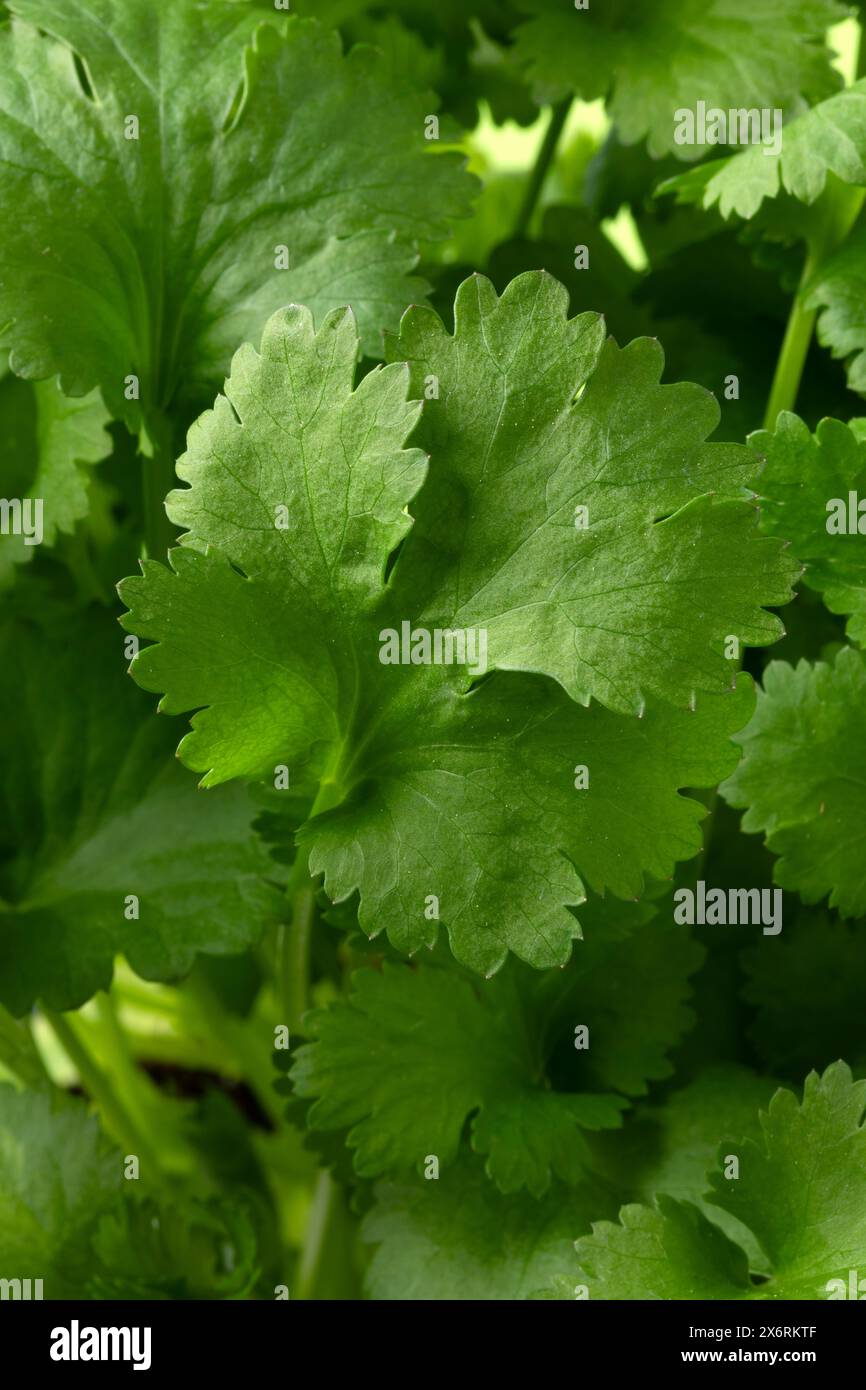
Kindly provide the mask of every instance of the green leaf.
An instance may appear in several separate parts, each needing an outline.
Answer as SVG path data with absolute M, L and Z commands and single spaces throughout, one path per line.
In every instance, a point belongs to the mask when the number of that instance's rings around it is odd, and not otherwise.
M 307 302 L 319 318 L 338 303 L 354 302 L 368 351 L 381 350 L 380 332 L 424 287 L 411 276 L 415 239 L 445 237 L 452 217 L 466 214 L 473 186 L 459 155 L 432 153 L 423 132 L 433 97 L 394 76 L 384 56 L 366 47 L 343 56 L 337 33 L 296 17 L 268 22 L 248 6 L 216 0 L 206 6 L 188 0 L 14 0 L 12 23 L 0 30 L 0 195 L 7 210 L 0 239 L 0 322 L 15 372 L 28 378 L 60 375 L 64 391 L 77 396 L 99 385 L 112 413 L 136 425 L 177 402 L 210 397 L 239 341 L 258 333 L 269 312 L 291 300 Z M 139 378 L 140 407 L 126 398 L 126 377 Z M 278 269 L 278 247 L 288 247 L 289 269 Z
M 866 1130 L 862 1127 L 866 1082 L 853 1083 L 849 1069 L 839 1061 L 820 1076 L 813 1071 L 806 1080 L 802 1105 L 789 1090 L 777 1090 L 762 1121 L 762 1137 L 723 1143 L 712 1179 L 712 1202 L 750 1229 L 768 1261 L 770 1276 L 758 1284 L 750 1281 L 746 1254 L 690 1203 L 660 1196 L 656 1207 L 628 1206 L 621 1211 L 619 1225 L 602 1222 L 576 1244 L 591 1299 L 826 1299 L 833 1290 L 832 1280 L 841 1279 L 847 1291 L 849 1271 L 861 1267 L 866 1257 Z M 726 1178 L 720 1170 L 729 1153 L 739 1158 L 739 1178 Z
M 664 1079 L 673 1071 L 667 1056 L 692 1025 L 695 1017 L 685 1002 L 692 996 L 689 981 L 704 961 L 704 949 L 668 917 L 669 899 L 657 907 L 651 902 L 625 903 L 592 897 L 581 914 L 587 934 L 564 973 L 531 977 L 529 987 L 538 1025 L 543 1027 L 551 1072 L 559 1083 L 580 1063 L 580 1074 L 592 1088 L 611 1088 L 631 1097 L 647 1094 L 648 1082 Z M 584 1023 L 589 1031 L 589 1051 L 575 1053 L 575 1024 Z M 646 988 L 648 978 L 655 982 L 651 991 Z
M 81 619 L 60 616 L 41 630 L 24 623 L 8 623 L 0 636 L 0 744 L 5 774 L 0 796 L 4 829 L 0 841 L 0 999 L 13 1013 L 22 1014 L 39 997 L 55 1010 L 77 1007 L 111 980 L 114 955 L 123 953 L 138 973 L 153 980 L 176 977 L 189 971 L 197 952 L 228 954 L 247 947 L 278 908 L 277 895 L 260 876 L 268 872 L 269 858 L 250 832 L 254 809 L 241 790 L 203 794 L 170 756 L 176 734 L 148 711 L 148 703 L 124 677 L 122 640 L 107 617 L 91 612 Z M 138 899 L 138 918 L 127 917 L 129 895 Z
M 384 963 L 382 973 L 366 970 L 355 973 L 350 1000 L 307 1018 L 308 1032 L 317 1040 L 299 1049 L 291 1075 L 300 1097 L 318 1097 L 307 1118 L 311 1128 L 349 1129 L 347 1143 L 356 1150 L 355 1169 L 369 1178 L 394 1169 L 424 1166 L 427 1155 L 435 1154 L 442 1168 L 455 1160 L 467 1115 L 477 1111 L 473 1124 L 474 1148 L 488 1155 L 487 1172 L 505 1193 L 527 1186 L 536 1197 L 548 1189 L 553 1173 L 572 1184 L 580 1178 L 587 1154 L 578 1130 L 617 1126 L 626 1101 L 610 1094 L 556 1093 L 544 1089 L 538 1036 L 521 1036 L 522 1007 L 514 975 L 491 982 L 483 991 L 448 971 L 427 967 L 416 970 Z
M 824 190 L 829 173 L 848 184 L 866 186 L 866 78 L 831 96 L 785 125 L 779 153 L 760 145 L 753 145 L 728 158 L 709 162 L 663 183 L 660 191 L 676 193 L 680 202 L 698 204 L 707 210 L 717 205 L 723 218 L 735 214 L 747 220 L 755 216 L 765 199 L 776 198 L 783 190 L 805 204 L 813 204 Z M 734 107 L 751 103 L 733 102 Z
M 433 1181 L 417 1177 L 403 1182 L 382 1182 L 376 1186 L 376 1204 L 363 1222 L 363 1239 L 377 1246 L 367 1274 L 367 1292 L 375 1300 L 455 1300 L 468 1301 L 523 1300 L 547 1286 L 556 1275 L 578 1274 L 572 1242 L 575 1230 L 588 1227 L 591 1217 L 604 1210 L 610 1201 L 589 1185 L 572 1192 L 553 1191 L 539 1202 L 524 1194 L 503 1197 L 485 1178 L 479 1164 L 468 1157 Z
M 743 1222 L 756 1235 L 774 1270 L 769 1284 L 759 1288 L 759 1297 L 815 1299 L 826 1297 L 827 1282 L 835 1278 L 848 1279 L 849 1270 L 863 1265 L 866 1253 L 866 1134 L 863 1124 L 866 1082 L 853 1082 L 848 1066 L 837 1061 L 820 1076 L 814 1071 L 807 1077 L 801 1105 L 790 1090 L 778 1090 L 762 1120 L 763 1134 L 761 1141 L 747 1140 L 739 1146 L 740 1180 L 728 1182 L 718 1170 L 712 1177 L 713 1202 Z
M 94 1235 L 93 1248 L 97 1269 L 89 1284 L 88 1293 L 91 1298 L 117 1300 L 141 1300 L 246 1299 L 254 1297 L 258 1273 L 258 1250 L 250 1213 L 242 1202 L 222 1199 L 158 1204 L 151 1200 L 127 1202 L 106 1215 Z
M 855 420 L 849 427 L 834 419 L 822 419 L 814 435 L 797 416 L 783 411 L 777 419 L 775 432 L 760 431 L 750 436 L 749 443 L 764 461 L 756 485 L 761 495 L 761 524 L 764 531 L 790 540 L 796 557 L 805 563 L 804 582 L 820 594 L 832 613 L 851 615 L 846 629 L 851 640 L 862 642 L 866 637 L 866 541 L 855 528 L 853 535 L 847 530 L 849 491 L 866 497 L 866 446 Z M 846 530 L 840 533 L 828 530 L 836 513 L 829 505 L 836 499 L 844 511 Z
M 660 1144 L 652 1162 L 640 1174 L 640 1186 L 647 1195 L 662 1192 L 700 1204 L 706 1188 L 706 1172 L 714 1160 L 720 1143 L 730 1132 L 756 1140 L 760 1134 L 758 1110 L 769 1102 L 776 1088 L 775 1082 L 743 1067 L 720 1065 L 704 1070 L 696 1080 L 669 1096 L 663 1104 L 648 1105 L 640 1112 L 642 1121 L 659 1130 Z M 705 1215 L 721 1224 L 719 1209 L 705 1208 Z
M 98 462 L 111 452 L 111 441 L 106 429 L 108 417 L 97 390 L 82 398 L 64 397 L 57 382 L 51 380 L 29 385 L 9 373 L 0 382 L 0 493 L 4 499 L 32 500 L 34 506 L 41 501 L 40 511 L 22 512 L 31 536 L 29 544 L 24 533 L 0 533 L 0 587 L 9 582 L 17 566 L 32 560 L 38 544 L 53 546 L 59 533 L 73 533 L 76 522 L 88 514 L 88 466 Z
M 748 1297 L 751 1293 L 746 1254 L 692 1204 L 660 1194 L 653 1207 L 628 1205 L 621 1209 L 618 1224 L 603 1222 L 593 1225 L 593 1234 L 576 1241 L 581 1278 L 586 1280 L 590 1299 L 611 1300 L 672 1300 L 677 1299 L 730 1300 Z
M 374 43 L 393 60 L 398 58 L 406 71 L 429 74 L 424 78 L 442 96 L 445 109 L 471 129 L 477 120 L 479 104 L 487 102 L 497 125 L 510 118 L 530 125 L 539 113 L 521 79 L 508 42 L 516 17 L 511 0 L 474 0 L 470 7 L 462 0 L 437 0 L 435 5 L 419 5 L 416 0 L 391 0 L 386 7 L 367 0 L 292 0 L 291 10 L 340 27 L 354 41 Z M 262 9 L 273 9 L 273 0 L 255 0 Z
M 577 406 L 570 404 L 601 344 L 594 318 L 565 322 L 561 291 L 542 275 L 522 276 L 503 299 L 504 352 L 520 351 L 500 446 L 475 426 L 469 402 L 485 402 L 490 383 L 470 373 L 452 389 L 449 363 L 436 362 L 449 395 L 431 406 L 454 420 L 447 439 L 431 438 L 430 481 L 407 512 L 426 470 L 422 451 L 402 448 L 420 408 L 406 401 L 406 366 L 375 369 L 353 390 L 356 338 L 350 314 L 333 314 L 316 334 L 308 312 L 288 309 L 270 320 L 259 353 L 240 350 L 223 398 L 193 428 L 177 471 L 191 486 L 169 497 L 169 514 L 188 534 L 167 568 L 152 561 L 122 586 L 129 628 L 156 641 L 132 663 L 139 684 L 164 693 L 164 712 L 197 711 L 179 753 L 209 786 L 232 777 L 268 778 L 285 765 L 293 785 L 323 784 L 315 815 L 300 830 L 299 841 L 334 902 L 361 892 L 360 925 L 409 952 L 433 941 L 443 920 L 458 959 L 489 974 L 511 950 L 536 966 L 564 963 L 578 929 L 567 908 L 583 900 L 582 882 L 626 896 L 639 894 L 645 871 L 660 879 L 698 848 L 700 807 L 677 796 L 678 787 L 710 785 L 733 769 L 729 735 L 747 721 L 751 696 L 745 679 L 733 690 L 722 637 L 769 641 L 779 626 L 743 594 L 768 602 L 786 596 L 792 567 L 776 541 L 757 536 L 751 507 L 694 495 L 702 488 L 746 477 L 752 457 L 739 447 L 702 445 L 717 408 L 706 394 L 688 387 L 659 388 L 660 355 L 648 342 L 621 354 L 611 346 Z M 596 704 L 583 711 L 549 681 L 497 671 L 475 687 L 466 664 L 382 664 L 383 638 L 413 622 L 438 631 L 490 625 L 489 665 L 551 671 L 571 688 L 591 687 L 644 717 L 625 721 Z M 455 464 L 486 453 L 492 470 L 512 467 L 471 504 L 452 476 Z M 549 603 L 548 644 L 540 646 L 542 596 L 558 585 L 571 590 L 570 623 Z M 466 583 L 485 595 L 473 608 L 459 602 L 454 536 L 462 536 Z M 574 495 L 586 497 L 603 518 L 584 540 L 573 524 Z M 592 483 L 614 446 L 621 474 Z M 654 690 L 682 695 L 683 710 L 651 699 Z M 574 626 L 580 612 L 589 616 L 579 660 Z M 727 691 L 717 698 L 690 699 L 696 685 Z M 574 795 L 577 767 L 591 768 L 589 786 Z M 477 306 L 477 287 L 470 281 L 457 302 Z M 585 471 L 583 484 L 566 482 L 566 462 Z M 403 540 L 395 568 L 384 584 L 388 558 Z M 705 636 L 687 638 L 699 612 Z M 598 674 L 605 653 L 617 679 Z M 647 702 L 633 672 L 646 671 Z M 652 518 L 680 508 L 659 526 Z
M 824 260 L 806 288 L 805 307 L 819 310 L 816 332 L 819 342 L 830 350 L 833 356 L 845 360 L 848 386 L 861 395 L 866 394 L 866 316 L 863 309 L 863 300 L 866 289 L 866 231 L 858 225 L 838 251 Z
M 18 1081 L 37 1090 L 47 1082 L 47 1075 L 29 1025 L 29 1020 L 16 1020 L 0 1004 L 0 1074 L 4 1080 Z
M 91 1239 L 100 1218 L 119 1198 L 122 1185 L 122 1161 L 101 1134 L 97 1122 L 88 1116 L 84 1103 L 62 1103 L 56 1095 L 17 1091 L 0 1084 L 0 1270 L 6 1279 L 42 1279 L 45 1300 L 81 1296 L 92 1269 Z
M 579 703 L 595 698 L 614 709 L 638 713 L 646 693 L 687 705 L 695 690 L 720 690 L 731 684 L 723 638 L 736 631 L 747 644 L 764 645 L 778 636 L 778 621 L 761 612 L 761 603 L 783 602 L 792 568 L 776 549 L 763 549 L 754 533 L 755 515 L 745 503 L 721 499 L 740 496 L 750 470 L 740 446 L 704 443 L 719 421 L 719 407 L 707 391 L 689 384 L 659 385 L 665 359 L 657 342 L 641 338 L 622 350 L 604 339 L 603 321 L 588 313 L 567 321 L 567 294 L 551 277 L 533 273 L 517 277 L 498 300 L 490 282 L 475 276 L 458 290 L 453 338 L 431 310 L 409 310 L 390 355 L 409 359 L 416 396 L 434 376 L 441 397 L 426 409 L 415 436 L 433 458 L 404 565 L 404 584 L 417 594 L 416 611 L 463 626 L 486 626 L 492 665 L 553 675 Z M 441 576 L 435 594 L 429 595 L 431 571 Z
M 688 379 L 716 394 L 722 415 L 712 439 L 740 442 L 761 416 L 771 384 L 773 363 L 791 304 L 772 279 L 755 267 L 732 229 L 724 227 L 711 234 L 712 220 L 706 217 L 690 229 L 692 236 L 700 229 L 701 240 L 667 248 L 662 243 L 676 219 L 660 203 L 644 214 L 645 192 L 618 186 L 611 191 L 615 213 L 624 201 L 632 201 L 640 233 L 647 247 L 652 269 L 641 275 L 630 268 L 591 215 L 570 206 L 547 207 L 537 239 L 516 238 L 497 246 L 486 263 L 486 272 L 499 290 L 528 265 L 541 265 L 567 286 L 571 313 L 592 309 L 603 313 L 608 331 L 621 345 L 636 337 L 657 337 L 664 348 L 666 382 Z M 492 206 L 490 237 L 501 238 L 503 210 Z M 739 378 L 739 398 L 730 401 L 723 387 L 731 373 Z M 574 248 L 582 244 L 589 249 L 589 266 L 576 270 Z M 467 224 L 469 237 L 478 224 L 478 214 Z M 640 160 L 652 170 L 655 164 L 641 151 Z M 749 318 L 750 334 L 741 332 L 744 315 Z M 814 374 L 813 389 L 827 389 Z M 519 189 L 519 176 L 511 174 L 512 186 Z M 489 184 L 478 208 L 483 208 L 489 193 Z M 635 160 L 635 149 L 626 151 Z
M 169 495 L 168 509 L 177 526 L 186 527 L 195 544 L 171 552 L 171 571 L 153 561 L 142 565 L 144 578 L 125 581 L 121 596 L 135 611 L 128 628 L 162 640 L 139 655 L 131 670 L 143 687 L 167 691 L 160 709 L 175 713 L 205 705 L 180 749 L 186 764 L 206 774 L 205 786 L 234 777 L 271 775 L 275 764 L 296 761 L 318 742 L 333 741 L 348 722 L 352 703 L 354 631 L 380 598 L 386 558 L 412 526 L 406 507 L 424 476 L 424 454 L 402 448 L 420 407 L 406 401 L 406 371 L 396 366 L 372 371 L 352 390 L 358 341 L 351 311 L 332 313 L 316 335 L 309 311 L 293 307 L 275 315 L 266 326 L 259 355 L 249 346 L 236 353 L 225 394 L 193 427 L 177 473 L 192 486 Z M 377 667 L 378 640 L 367 631 Z
M 728 1133 L 756 1139 L 760 1137 L 759 1107 L 768 1104 L 779 1083 L 741 1066 L 720 1063 L 704 1068 L 692 1082 L 666 1097 L 663 1103 L 647 1102 L 626 1119 L 624 1131 L 596 1136 L 592 1142 L 594 1164 L 629 1200 L 651 1204 L 658 1193 L 696 1205 L 706 1218 L 747 1251 L 751 1268 L 761 1268 L 764 1262 L 755 1238 L 739 1221 L 704 1199 L 707 1170 L 714 1161 L 720 1144 Z
M 571 92 L 588 101 L 604 96 L 622 141 L 628 145 L 646 139 L 653 158 L 672 152 L 685 159 L 698 159 L 707 147 L 678 145 L 674 140 L 675 112 L 704 100 L 710 109 L 794 107 L 804 95 L 813 99 L 827 94 L 840 81 L 830 67 L 824 36 L 828 27 L 845 16 L 845 8 L 831 0 L 766 0 L 753 7 L 733 6 L 726 0 L 666 0 L 639 7 L 622 0 L 577 9 L 572 0 L 521 0 L 521 7 L 534 16 L 517 30 L 517 57 L 527 68 L 539 101 L 555 100 Z
M 405 695 L 413 710 L 411 730 L 403 720 L 384 722 L 369 753 L 368 776 L 338 809 L 308 822 L 299 835 L 313 874 L 324 873 L 328 895 L 338 901 L 360 891 L 360 925 L 371 936 L 384 929 L 395 946 L 411 953 L 436 939 L 436 923 L 428 897 L 434 894 L 456 958 L 477 971 L 492 975 L 511 951 L 538 968 L 564 964 L 579 929 L 567 906 L 583 901 L 582 877 L 591 888 L 626 896 L 641 893 L 644 873 L 669 877 L 675 860 L 697 853 L 703 807 L 676 794 L 675 788 L 711 784 L 735 755 L 728 738 L 748 715 L 751 688 L 741 681 L 731 695 L 701 702 L 695 715 L 650 705 L 643 720 L 627 721 L 596 706 L 582 712 L 554 689 L 530 678 L 496 677 L 475 694 Z M 586 793 L 574 793 L 574 745 L 591 773 Z
M 866 659 L 860 651 L 844 647 L 832 665 L 800 661 L 796 668 L 775 661 L 767 667 L 753 720 L 735 739 L 744 746 L 744 760 L 720 790 L 732 807 L 747 808 L 742 827 L 748 833 L 765 832 L 767 847 L 779 856 L 774 878 L 782 887 L 798 892 L 806 903 L 816 903 L 829 894 L 829 903 L 847 917 L 866 913 L 866 885 L 859 862 L 866 821 L 866 744 L 862 736 L 860 713 L 866 694 Z
M 208 1203 L 187 1199 L 166 1205 L 136 1194 L 137 1183 L 123 1181 L 123 1156 L 101 1134 L 83 1102 L 0 1086 L 0 1268 L 4 1279 L 41 1279 L 44 1299 L 236 1298 L 250 1296 L 258 1272 L 254 1234 L 244 1206 L 233 1202 Z
M 866 933 L 863 923 L 847 923 L 823 912 L 800 912 L 769 950 L 750 948 L 741 956 L 747 977 L 743 995 L 758 1010 L 750 1031 L 762 1061 L 775 1072 L 790 1076 L 801 1075 L 811 1062 L 824 1067 L 840 1055 L 849 1058 L 856 1075 L 866 1075 L 866 1039 L 863 1028 L 863 980 L 866 973 Z
M 682 1003 L 688 992 L 687 978 L 700 964 L 703 951 L 667 921 L 652 922 L 652 908 L 604 904 L 592 913 L 592 933 L 563 972 L 543 977 L 524 967 L 508 967 L 491 982 L 472 981 L 430 964 L 416 969 L 384 963 L 381 973 L 364 969 L 355 975 L 352 996 L 306 1018 L 309 1042 L 295 1056 L 292 1077 L 298 1096 L 316 1099 L 307 1116 L 312 1130 L 345 1129 L 359 1175 L 370 1177 L 399 1168 L 422 1168 L 428 1154 L 435 1154 L 443 1168 L 454 1161 L 469 1114 L 473 1149 L 487 1156 L 486 1172 L 504 1193 L 526 1186 L 535 1197 L 543 1195 L 554 1176 L 572 1185 L 584 1178 L 590 1153 L 580 1131 L 618 1127 L 627 1101 L 613 1089 L 629 1095 L 644 1093 L 647 1080 L 669 1074 L 666 1054 L 692 1019 Z M 576 1026 L 586 1027 L 587 1049 L 577 1049 Z M 648 996 L 644 983 L 651 976 L 665 982 Z M 633 931 L 622 931 L 631 918 Z

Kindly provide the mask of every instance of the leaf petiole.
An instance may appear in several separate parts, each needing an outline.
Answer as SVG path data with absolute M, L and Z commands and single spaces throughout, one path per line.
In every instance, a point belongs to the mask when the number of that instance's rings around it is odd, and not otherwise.
M 515 224 L 514 235 L 518 237 L 527 234 L 545 181 L 551 166 L 560 137 L 572 105 L 572 98 L 567 98 L 553 107 L 548 125 L 534 165 L 531 171 L 521 207 Z
M 79 1075 L 82 1085 L 102 1113 L 107 1126 L 123 1144 L 128 1152 L 140 1157 L 142 1170 L 154 1186 L 163 1185 L 166 1180 L 160 1161 L 147 1133 L 141 1128 L 105 1073 L 88 1050 L 72 1017 L 43 1008 L 42 1013 Z

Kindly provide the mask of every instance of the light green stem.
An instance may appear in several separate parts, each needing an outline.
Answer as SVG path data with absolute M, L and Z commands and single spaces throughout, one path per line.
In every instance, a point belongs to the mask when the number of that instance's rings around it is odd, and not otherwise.
M 109 1079 L 90 1054 L 74 1024 L 68 1016 L 44 1009 L 43 1014 L 61 1045 L 78 1072 L 83 1086 L 101 1111 L 107 1126 L 125 1147 L 126 1151 L 139 1157 L 143 1176 L 153 1185 L 161 1185 L 165 1180 L 156 1153 L 147 1134 L 140 1129 L 131 1113 L 114 1089 Z
M 860 215 L 866 196 L 866 190 L 845 184 L 830 175 L 827 186 L 815 208 L 823 213 L 821 226 L 812 235 L 805 264 L 789 316 L 787 327 L 778 359 L 765 416 L 765 429 L 774 430 L 779 412 L 794 410 L 816 320 L 817 308 L 805 308 L 810 283 L 827 259 L 846 239 Z
M 289 921 L 281 926 L 278 944 L 278 975 L 279 995 L 284 1013 L 284 1020 L 292 1034 L 302 1031 L 301 1021 L 309 1006 L 309 985 L 312 932 L 315 918 L 315 887 L 309 875 L 307 851 L 301 845 L 297 851 L 285 896 L 291 905 Z M 341 785 L 329 774 L 323 778 L 309 815 L 311 819 L 338 804 L 343 795 Z
M 294 1298 L 307 1301 L 313 1299 L 323 1270 L 328 1240 L 340 1200 L 340 1190 L 328 1171 L 322 1170 L 318 1177 L 308 1221 L 294 1292 Z
M 816 260 L 810 255 L 806 261 L 799 286 L 792 305 L 785 334 L 778 358 L 765 416 L 764 427 L 768 430 L 773 430 L 780 412 L 794 409 L 801 379 L 809 349 L 817 313 L 816 308 L 806 309 L 803 304 L 803 291 L 817 269 Z
M 279 946 L 279 987 L 285 1022 L 292 1035 L 302 1032 L 302 1020 L 309 1007 L 309 986 L 311 942 L 315 913 L 315 890 L 307 871 L 305 853 L 300 849 L 294 867 L 300 866 L 304 873 L 293 874 L 290 884 L 291 919 L 281 927 Z

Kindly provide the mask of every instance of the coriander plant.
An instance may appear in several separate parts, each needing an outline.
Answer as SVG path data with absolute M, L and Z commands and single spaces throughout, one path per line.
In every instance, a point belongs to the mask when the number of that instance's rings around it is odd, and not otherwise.
M 856 13 L 836 0 L 584 0 L 294 0 L 9 0 L 0 7 L 0 1282 L 4 1299 L 820 1300 L 866 1296 L 866 873 L 866 417 L 866 51 Z

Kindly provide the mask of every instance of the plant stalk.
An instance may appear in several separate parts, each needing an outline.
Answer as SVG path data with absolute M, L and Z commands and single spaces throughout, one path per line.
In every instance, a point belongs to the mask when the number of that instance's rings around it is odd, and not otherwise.
M 770 431 L 774 430 L 779 413 L 794 409 L 817 314 L 817 309 L 805 309 L 803 302 L 805 287 L 817 269 L 816 261 L 810 254 L 807 258 L 790 312 L 785 334 L 777 362 L 764 421 L 764 428 Z
M 140 1129 L 132 1115 L 113 1087 L 111 1081 L 91 1055 L 71 1020 L 66 1016 L 43 1008 L 43 1014 L 61 1045 L 78 1072 L 83 1086 L 102 1113 L 107 1126 L 116 1136 L 128 1153 L 138 1155 L 142 1169 L 153 1185 L 161 1185 L 165 1180 L 156 1152 L 146 1133 Z
M 301 1021 L 309 1006 L 309 985 L 312 932 L 315 918 L 315 887 L 309 875 L 307 852 L 299 846 L 285 894 L 291 905 L 289 921 L 281 926 L 278 941 L 278 989 L 284 1015 L 283 1021 L 289 1026 L 290 1034 L 302 1033 Z M 342 789 L 329 772 L 322 780 L 309 815 L 310 819 L 332 808 L 342 799 Z
M 810 282 L 827 259 L 847 238 L 862 210 L 866 191 L 836 181 L 830 183 L 822 196 L 826 204 L 826 221 L 819 233 L 812 239 L 790 313 L 774 376 L 763 425 L 768 430 L 774 430 L 779 412 L 794 410 L 817 315 L 817 308 L 804 308 Z
M 567 98 L 553 107 L 547 129 L 529 178 L 523 201 L 515 225 L 514 232 L 515 236 L 523 236 L 527 234 L 545 181 L 553 160 L 560 137 L 572 105 L 572 98 Z
M 142 491 L 144 522 L 144 550 L 147 557 L 165 561 L 168 550 L 176 544 L 177 532 L 166 514 L 165 499 L 176 483 L 173 441 L 170 423 L 163 418 L 148 422 L 146 434 L 152 450 L 150 457 L 141 452 L 139 456 L 142 472 Z
M 302 1020 L 309 1007 L 309 989 L 311 942 L 315 913 L 315 888 L 309 877 L 306 852 L 299 848 L 287 892 L 291 905 L 289 921 L 281 926 L 278 952 L 279 990 L 284 1016 L 291 1035 L 302 1032 Z
M 313 1299 L 323 1270 L 328 1239 L 340 1198 L 340 1190 L 328 1171 L 322 1169 L 317 1181 L 300 1260 L 294 1294 L 297 1299 L 307 1301 Z

